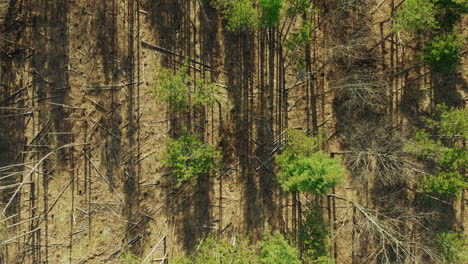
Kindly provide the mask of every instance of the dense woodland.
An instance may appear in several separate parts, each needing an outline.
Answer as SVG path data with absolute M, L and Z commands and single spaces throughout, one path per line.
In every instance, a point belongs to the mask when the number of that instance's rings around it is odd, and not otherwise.
M 0 263 L 176 263 L 351 264 L 380 263 L 468 263 L 467 166 L 468 111 L 466 107 L 468 74 L 467 47 L 468 1 L 462 0 L 51 0 L 0 0 Z

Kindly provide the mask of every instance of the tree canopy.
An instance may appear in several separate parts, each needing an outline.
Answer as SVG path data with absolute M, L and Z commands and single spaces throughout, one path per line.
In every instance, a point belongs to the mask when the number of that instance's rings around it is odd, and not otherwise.
M 332 158 L 327 154 L 319 151 L 319 146 L 322 141 L 322 136 L 309 137 L 300 131 L 299 130 L 287 130 L 288 137 L 286 146 L 281 154 L 276 157 L 276 161 L 280 168 L 278 175 L 278 180 L 282 188 L 287 192 L 308 192 L 316 194 L 326 194 L 332 188 L 341 182 L 344 172 L 339 158 Z

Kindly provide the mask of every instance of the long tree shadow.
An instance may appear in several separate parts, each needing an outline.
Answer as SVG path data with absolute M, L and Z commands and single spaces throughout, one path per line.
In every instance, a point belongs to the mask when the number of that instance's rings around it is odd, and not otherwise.
M 431 75 L 432 82 L 434 93 L 434 104 L 444 104 L 450 107 L 463 107 L 465 103 L 464 98 L 462 98 L 458 88 L 461 88 L 464 92 L 468 92 L 466 83 L 459 72 L 433 72 Z
M 2 167 L 0 174 L 0 186 L 6 186 L 11 185 L 19 180 L 14 174 L 22 170 L 22 166 L 11 166 L 15 164 L 21 163 L 22 155 L 19 155 L 23 144 L 25 115 L 15 109 L 9 110 L 8 108 L 19 107 L 24 107 L 22 101 L 17 99 L 23 95 L 19 93 L 21 82 L 18 78 L 22 69 L 25 65 L 25 61 L 27 54 L 27 50 L 6 39 L 18 39 L 24 34 L 22 24 L 24 21 L 18 20 L 21 13 L 21 9 L 19 5 L 11 3 L 5 15 L 4 23 L 0 27 L 3 31 L 0 36 L 5 38 L 0 44 L 0 105 L 3 109 L 0 112 L 1 117 L 0 126 L 0 167 Z M 14 189 L 10 188 L 2 188 L 0 191 L 0 202 L 2 206 L 6 204 L 12 196 Z M 13 204 L 7 209 L 6 214 L 8 216 L 17 212 L 19 198 L 16 198 Z M 10 166 L 10 170 L 3 167 Z
M 251 32 L 244 31 L 240 32 L 232 32 L 225 29 L 223 32 L 225 47 L 224 61 L 225 69 L 229 74 L 227 78 L 228 96 L 233 105 L 230 111 L 229 122 L 232 122 L 233 128 L 229 137 L 234 138 L 233 143 L 233 149 L 235 154 L 235 158 L 239 163 L 239 170 L 240 180 L 243 185 L 243 201 L 245 230 L 250 230 L 258 231 L 263 218 L 261 203 L 258 202 L 258 189 L 254 172 L 252 156 L 252 144 L 250 137 L 252 134 L 252 116 L 253 106 L 251 102 L 253 84 L 254 60 L 254 47 L 253 36 Z
M 119 94 L 118 90 L 112 86 L 117 85 L 122 72 L 122 65 L 118 63 L 119 50 L 117 15 L 118 16 L 117 2 L 113 0 L 111 1 L 102 1 L 97 4 L 97 14 L 95 26 L 96 38 L 96 46 L 102 61 L 102 67 L 105 80 L 105 85 L 110 85 L 112 89 L 101 90 L 100 87 L 94 92 L 102 102 L 104 114 L 101 120 L 102 124 L 106 129 L 101 131 L 101 137 L 106 140 L 101 149 L 101 163 L 105 170 L 107 178 L 113 186 L 114 182 L 114 175 L 118 175 L 118 171 L 120 156 L 122 132 L 120 128 L 122 122 L 120 105 L 117 103 Z
M 211 197 L 212 187 L 210 175 L 204 174 L 199 176 L 197 186 L 185 184 L 178 188 L 174 187 L 177 183 L 170 175 L 165 182 L 166 216 L 175 227 L 177 239 L 182 242 L 185 252 L 192 252 L 200 239 L 211 230 Z M 143 5 L 148 12 L 148 21 L 153 28 L 158 46 L 181 55 L 187 54 L 187 47 L 192 47 L 191 29 L 193 25 L 184 16 L 189 12 L 185 1 L 162 0 L 155 3 L 151 1 L 144 1 Z M 218 13 L 211 5 L 211 1 L 199 1 L 202 5 L 197 15 L 200 20 L 200 33 L 203 39 L 201 44 L 202 62 L 211 65 L 215 59 L 216 50 L 219 50 L 219 44 L 216 39 Z M 195 131 L 204 140 L 206 118 L 203 109 L 191 109 L 189 119 L 186 113 L 169 113 L 171 137 L 176 138 L 185 130 L 190 130 L 193 122 L 197 123 Z M 182 58 L 168 54 L 160 54 L 162 67 L 176 69 Z M 188 61 L 198 59 L 190 57 Z M 190 74 L 194 72 L 187 70 Z

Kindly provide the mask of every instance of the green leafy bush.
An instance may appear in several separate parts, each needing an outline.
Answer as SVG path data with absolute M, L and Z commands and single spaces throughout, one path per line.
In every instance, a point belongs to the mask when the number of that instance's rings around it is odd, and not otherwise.
M 437 18 L 441 26 L 441 28 L 445 30 L 445 32 L 451 32 L 458 21 L 462 18 L 462 14 L 466 14 L 468 11 L 468 1 L 464 0 L 431 0 L 434 4 L 437 9 L 438 9 Z
M 332 188 L 341 182 L 344 174 L 340 159 L 336 158 L 330 158 L 328 154 L 318 151 L 319 145 L 322 141 L 321 136 L 313 137 L 309 137 L 300 131 L 294 130 L 287 130 L 288 138 L 287 144 L 282 154 L 276 156 L 276 161 L 280 168 L 278 175 L 278 180 L 282 188 L 287 192 L 309 192 L 315 194 L 326 194 Z
M 442 256 L 445 263 L 455 264 L 459 264 L 468 263 L 468 237 L 461 232 L 453 231 L 438 234 L 436 238 L 436 244 L 439 251 Z
M 461 42 L 456 34 L 452 33 L 451 34 L 445 35 L 436 36 L 433 40 L 429 42 L 425 48 L 424 55 L 424 60 L 431 66 L 434 71 L 442 72 L 446 72 L 453 71 L 458 64 L 461 57 L 460 50 L 462 46 L 462 42 Z
M 283 189 L 287 192 L 309 192 L 315 194 L 327 194 L 329 190 L 341 182 L 342 177 L 344 173 L 339 160 L 330 158 L 329 155 L 321 152 L 317 152 L 307 156 L 285 157 L 280 155 L 277 159 L 277 161 L 281 168 L 279 175 L 279 181 Z
M 163 68 L 157 73 L 155 91 L 158 98 L 160 100 L 168 103 L 172 111 L 186 111 L 189 106 L 189 91 L 188 84 L 190 80 L 190 76 L 186 75 L 186 68 L 184 67 L 177 73 L 175 73 L 170 69 Z
M 287 263 L 290 264 L 302 264 L 298 257 L 298 252 L 297 248 L 293 247 L 289 243 L 279 232 L 276 232 L 272 235 L 266 235 L 260 243 L 261 250 L 259 255 L 260 263 L 265 264 Z
M 229 242 L 225 239 L 213 237 L 209 237 L 201 241 L 201 245 L 199 249 L 195 254 L 173 260 L 177 264 L 219 264 L 223 263 L 242 264 L 300 264 L 298 257 L 298 250 L 294 247 L 279 233 L 277 231 L 272 235 L 266 235 L 258 245 L 251 245 L 248 240 L 244 238 L 238 238 L 234 241 Z
M 262 24 L 270 27 L 277 26 L 280 20 L 281 16 L 281 10 L 283 6 L 283 0 L 260 0 L 259 5 L 261 9 L 261 22 Z
M 436 12 L 434 5 L 431 1 L 427 0 L 405 0 L 401 8 L 398 12 L 395 18 L 394 31 L 398 32 L 402 31 L 415 32 L 419 30 L 430 30 L 437 29 L 439 26 L 435 16 Z
M 207 239 L 203 240 L 200 249 L 194 254 L 186 257 L 175 259 L 173 263 L 180 264 L 218 264 L 222 263 L 243 264 L 259 264 L 259 262 L 255 247 L 250 246 L 247 240 L 243 239 L 239 239 L 234 243 L 229 243 L 224 239 L 212 237 L 208 237 Z
M 199 176 L 210 172 L 210 170 L 216 167 L 220 159 L 220 153 L 211 146 L 202 142 L 196 135 L 192 135 L 188 133 L 184 133 L 179 138 L 173 139 L 169 139 L 168 145 L 163 157 L 163 164 L 170 169 L 172 175 L 176 177 L 178 181 L 178 187 L 184 182 L 190 182 L 195 185 Z
M 312 27 L 310 21 L 305 21 L 301 27 L 299 27 L 297 32 L 290 33 L 285 42 L 286 49 L 290 52 L 291 62 L 294 68 L 297 72 L 301 72 L 305 71 L 306 62 L 304 54 L 305 52 L 305 45 L 311 41 L 311 37 Z
M 222 13 L 223 13 L 228 22 L 227 29 L 231 31 L 241 30 L 251 30 L 255 29 L 259 26 L 260 20 L 260 15 L 259 10 L 254 7 L 254 2 L 251 0 L 217 0 L 218 6 L 223 9 Z
M 158 100 L 168 103 L 172 111 L 179 111 L 183 112 L 187 111 L 194 106 L 211 106 L 216 102 L 218 98 L 217 94 L 219 93 L 217 86 L 212 83 L 208 83 L 203 79 L 197 79 L 194 91 L 190 91 L 190 85 L 195 82 L 191 76 L 187 74 L 187 67 L 185 64 L 176 74 L 170 69 L 163 68 L 157 73 L 156 80 L 155 90 Z
M 324 221 L 322 212 L 319 208 L 314 205 L 310 205 L 310 210 L 306 210 L 304 213 L 305 218 L 300 229 L 299 236 L 303 244 L 304 248 L 303 259 L 308 263 L 329 264 L 333 264 L 335 263 L 332 257 L 330 257 L 328 249 L 330 248 L 329 241 L 329 231 L 328 227 Z
M 299 28 L 298 32 L 294 33 L 291 34 L 288 38 L 285 43 L 286 48 L 290 50 L 296 50 L 301 47 L 302 47 L 308 42 L 311 40 L 310 34 L 311 32 L 311 24 L 307 21 L 304 25 Z
M 254 30 L 262 26 L 273 27 L 277 26 L 281 20 L 282 16 L 293 18 L 306 12 L 310 12 L 311 1 L 307 0 L 260 0 L 256 1 L 252 0 L 216 0 L 217 6 L 222 9 L 222 12 L 228 23 L 227 28 L 228 30 L 233 31 Z
M 195 106 L 212 106 L 218 101 L 218 97 L 217 94 L 219 93 L 218 88 L 214 83 L 207 83 L 206 80 L 202 79 L 198 79 L 197 82 L 196 89 L 193 93 L 193 102 Z
M 468 187 L 468 177 L 464 173 L 468 166 L 468 152 L 463 142 L 467 140 L 468 136 L 468 109 L 449 109 L 444 106 L 438 106 L 435 115 L 431 118 L 424 119 L 427 128 L 417 129 L 415 134 L 410 143 L 405 146 L 405 150 L 410 152 L 429 162 L 433 163 L 432 170 L 429 174 L 424 176 L 419 188 L 425 192 L 451 198 L 459 198 L 462 191 Z

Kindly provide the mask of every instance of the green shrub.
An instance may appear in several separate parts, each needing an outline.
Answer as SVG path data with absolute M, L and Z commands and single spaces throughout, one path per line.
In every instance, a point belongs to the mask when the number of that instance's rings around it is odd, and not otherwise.
M 433 3 L 428 0 L 406 0 L 403 4 L 401 9 L 397 13 L 395 18 L 394 31 L 399 32 L 401 31 L 416 32 L 420 30 L 433 30 L 438 28 L 439 26 L 435 16 L 436 14 L 436 10 Z
M 193 93 L 193 104 L 200 107 L 203 106 L 213 106 L 218 100 L 218 92 L 219 94 L 218 87 L 213 83 L 207 83 L 206 80 L 202 79 L 198 79 L 197 82 L 196 89 Z
M 288 242 L 279 232 L 276 232 L 272 235 L 266 235 L 260 243 L 260 253 L 259 255 L 260 263 L 265 264 L 287 263 L 290 264 L 302 264 L 298 257 L 298 251 L 296 247 L 291 246 Z
M 449 109 L 444 106 L 438 106 L 436 112 L 433 117 L 424 119 L 426 127 L 422 129 L 417 129 L 415 134 L 410 143 L 405 146 L 405 150 L 417 155 L 422 159 L 433 164 L 432 169 L 428 175 L 423 176 L 423 180 L 420 184 L 420 189 L 424 192 L 451 198 L 460 198 L 461 191 L 468 187 L 468 177 L 464 173 L 468 166 L 468 152 L 463 142 L 468 139 L 468 109 Z
M 308 263 L 333 264 L 334 262 L 333 258 L 329 256 L 329 231 L 328 227 L 324 221 L 322 212 L 319 208 L 314 205 L 310 205 L 311 210 L 306 210 L 304 213 L 305 218 L 300 229 L 299 236 L 303 244 L 304 248 L 303 258 Z
M 438 249 L 440 253 L 443 258 L 444 263 L 459 264 L 468 263 L 468 237 L 461 232 L 451 231 L 452 232 L 441 233 L 436 236 L 436 244 Z
M 174 263 L 179 264 L 219 264 L 223 263 L 240 264 L 260 264 L 256 252 L 256 248 L 249 245 L 248 241 L 244 239 L 239 239 L 234 243 L 229 243 L 225 240 L 220 238 L 209 237 L 200 242 L 202 243 L 199 250 L 195 254 L 185 257 L 179 258 L 174 260 Z
M 301 263 L 298 257 L 298 249 L 293 247 L 280 233 L 276 232 L 272 235 L 265 235 L 262 241 L 257 245 L 252 245 L 246 238 L 238 238 L 234 241 L 230 242 L 224 239 L 210 236 L 204 240 L 200 241 L 201 245 L 199 249 L 196 253 L 185 257 L 175 259 L 173 263 L 180 264 L 219 264 L 223 263 L 238 264 L 299 264 Z
M 223 9 L 222 13 L 223 13 L 228 22 L 227 29 L 231 31 L 244 30 L 252 30 L 256 29 L 259 25 L 260 21 L 260 14 L 258 10 L 254 6 L 254 2 L 251 0 L 217 0 L 218 6 Z
M 460 51 L 462 44 L 457 35 L 453 33 L 452 34 L 436 36 L 433 40 L 429 42 L 425 48 L 424 53 L 424 59 L 427 64 L 429 64 L 434 71 L 443 72 L 449 72 L 454 70 L 459 63 L 460 57 L 461 59 Z
M 189 106 L 189 89 L 188 84 L 190 80 L 190 76 L 186 75 L 186 67 L 183 67 L 178 73 L 174 73 L 171 69 L 162 68 L 157 74 L 156 79 L 155 91 L 158 99 L 169 104 L 170 109 L 173 111 L 187 111 Z
M 468 1 L 464 0 L 431 0 L 434 4 L 438 11 L 436 16 L 441 26 L 441 28 L 445 30 L 445 32 L 451 32 L 458 21 L 462 18 L 462 14 L 466 14 L 468 11 Z
M 315 194 L 326 194 L 335 186 L 340 183 L 344 173 L 342 168 L 340 159 L 336 158 L 337 159 L 330 158 L 328 154 L 320 152 L 311 154 L 310 156 L 301 156 L 291 157 L 278 156 L 277 161 L 281 168 L 280 172 L 278 175 L 281 186 L 287 192 L 309 192 Z
M 156 80 L 155 90 L 158 100 L 168 103 L 171 111 L 177 111 L 182 112 L 189 111 L 190 108 L 196 106 L 211 106 L 218 100 L 218 87 L 212 83 L 207 83 L 207 81 L 203 79 L 197 79 L 194 91 L 190 91 L 190 86 L 194 81 L 192 77 L 186 73 L 187 71 L 187 67 L 185 64 L 176 74 L 170 69 L 163 68 L 157 73 Z
M 278 180 L 283 190 L 287 192 L 307 192 L 315 194 L 326 194 L 332 188 L 341 182 L 344 174 L 340 159 L 336 158 L 331 158 L 328 154 L 318 151 L 319 145 L 322 141 L 321 136 L 313 137 L 309 137 L 300 131 L 294 130 L 287 130 L 288 138 L 287 144 L 282 154 L 276 156 L 276 161 L 280 168 L 278 175 Z
M 172 175 L 176 178 L 178 182 L 177 186 L 180 186 L 184 182 L 190 182 L 194 185 L 197 184 L 198 176 L 209 173 L 211 169 L 215 168 L 217 166 L 220 159 L 220 153 L 211 146 L 200 141 L 197 136 L 187 133 L 183 133 L 179 138 L 173 139 L 169 139 L 168 145 L 163 157 L 163 164 L 170 169 Z
M 280 20 L 281 16 L 281 10 L 283 6 L 283 0 L 260 0 L 259 5 L 261 9 L 261 21 L 262 25 L 265 25 L 271 27 L 277 26 Z
M 309 11 L 312 2 L 308 0 L 259 0 L 257 8 L 254 0 L 216 0 L 217 6 L 222 9 L 222 12 L 228 24 L 226 29 L 233 31 L 254 30 L 262 26 L 273 27 L 278 25 L 283 15 L 292 18 Z
M 292 33 L 288 38 L 285 43 L 286 48 L 290 50 L 295 50 L 303 46 L 308 42 L 311 40 L 310 34 L 311 32 L 311 23 L 307 22 L 301 26 L 298 32 L 296 33 Z

